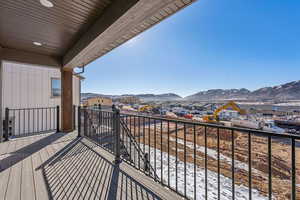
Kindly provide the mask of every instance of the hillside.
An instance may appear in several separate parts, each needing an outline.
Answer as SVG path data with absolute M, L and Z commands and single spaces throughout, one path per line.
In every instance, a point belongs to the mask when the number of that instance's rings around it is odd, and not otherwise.
M 289 83 L 288 83 L 271 87 L 265 87 L 254 91 L 250 91 L 246 89 L 225 89 L 227 90 L 219 89 L 215 89 L 206 91 L 202 91 L 197 93 L 190 96 L 185 97 L 184 100 L 194 101 L 213 100 L 222 100 L 231 99 L 240 100 L 244 100 L 248 99 L 249 100 L 300 100 L 300 81 L 294 81 Z
M 84 99 L 94 97 L 106 97 L 111 98 L 113 99 L 122 97 L 133 96 L 138 98 L 142 101 L 175 101 L 180 100 L 183 98 L 178 95 L 173 93 L 157 94 L 159 95 L 153 94 L 139 94 L 135 95 L 133 94 L 115 95 L 106 95 L 94 93 L 82 93 L 82 99 Z
M 157 94 L 141 94 L 133 95 L 135 94 L 113 95 L 107 95 L 92 93 L 82 93 L 82 98 L 88 98 L 98 96 L 113 98 L 118 98 L 124 96 L 134 96 L 138 98 L 143 101 L 177 101 L 181 100 L 190 101 L 199 101 L 222 100 L 251 100 L 255 101 L 272 100 L 300 100 L 300 81 L 294 81 L 288 83 L 271 87 L 265 87 L 252 91 L 244 88 L 240 89 L 213 89 L 205 91 L 201 91 L 195 94 L 188 96 L 184 98 L 174 93 Z

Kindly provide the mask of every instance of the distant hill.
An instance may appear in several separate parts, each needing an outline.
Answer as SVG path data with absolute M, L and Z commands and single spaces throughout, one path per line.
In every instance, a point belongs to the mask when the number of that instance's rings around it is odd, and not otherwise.
M 243 88 L 241 89 L 213 89 L 199 92 L 190 96 L 185 97 L 184 100 L 195 101 L 217 100 L 232 99 L 246 99 L 249 95 L 252 92 L 248 90 Z
M 172 93 L 167 93 L 165 94 L 157 94 L 159 95 L 151 94 L 143 94 L 133 95 L 135 96 L 142 100 L 143 101 L 174 101 L 181 100 L 182 98 L 182 97 L 176 94 Z
M 293 81 L 293 82 L 271 87 L 265 87 L 254 91 L 250 91 L 244 88 L 240 89 L 229 89 L 225 90 L 221 89 L 215 89 L 206 91 L 202 91 L 197 93 L 190 96 L 185 97 L 184 100 L 194 101 L 213 100 L 224 100 L 228 99 L 237 100 L 289 100 L 300 100 L 300 81 Z
M 129 96 L 133 96 L 138 98 L 142 101 L 146 101 L 144 102 L 151 101 L 173 101 L 182 100 L 182 97 L 176 94 L 172 93 L 158 94 L 159 95 L 153 94 L 138 94 L 136 95 L 132 94 L 114 95 L 106 95 L 94 93 L 82 93 L 81 96 L 82 100 L 83 99 L 94 97 L 106 97 L 114 99 L 117 98 Z
M 240 89 L 213 89 L 205 91 L 201 91 L 195 94 L 188 96 L 184 98 L 174 93 L 158 94 L 159 95 L 153 94 L 141 94 L 133 95 L 135 94 L 113 95 L 107 95 L 92 93 L 82 93 L 82 98 L 86 98 L 98 96 L 113 98 L 111 99 L 118 98 L 124 96 L 133 96 L 137 97 L 142 101 L 178 101 L 182 100 L 187 101 L 200 101 L 223 100 L 255 100 L 259 101 L 268 100 L 280 100 L 278 101 L 287 100 L 300 100 L 300 81 L 293 81 L 293 82 L 271 87 L 266 87 L 253 91 L 244 88 Z

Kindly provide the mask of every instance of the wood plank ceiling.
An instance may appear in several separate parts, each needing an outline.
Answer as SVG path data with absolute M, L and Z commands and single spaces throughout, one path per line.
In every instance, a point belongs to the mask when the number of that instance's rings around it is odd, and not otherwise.
M 74 44 L 102 13 L 107 6 L 113 1 L 109 0 L 51 0 L 55 7 L 48 8 L 41 5 L 40 0 L 0 0 L 0 46 L 11 49 L 15 49 L 53 56 L 63 56 L 69 48 L 71 48 Z M 33 42 L 39 42 L 43 44 L 43 48 L 33 45 Z
M 12 57 L 15 55 L 11 50 L 18 50 L 23 52 L 21 58 L 26 62 L 33 56 L 28 56 L 28 52 L 41 56 L 39 60 L 43 60 L 43 56 L 47 56 L 47 58 L 54 58 L 57 62 L 56 66 L 62 66 L 66 70 L 85 65 L 98 58 L 161 21 L 197 0 L 0 0 L 0 50 L 3 54 L 2 59 L 6 60 L 4 55 Z M 54 7 L 48 8 L 42 5 L 40 1 L 49 1 L 53 3 Z M 41 43 L 43 46 L 37 46 L 33 44 L 35 42 Z

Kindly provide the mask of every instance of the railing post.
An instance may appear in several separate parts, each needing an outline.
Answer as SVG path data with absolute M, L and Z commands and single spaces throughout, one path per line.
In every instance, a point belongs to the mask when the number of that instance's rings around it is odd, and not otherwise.
M 56 108 L 56 122 L 57 120 L 56 125 L 57 125 L 56 130 L 57 134 L 60 130 L 60 108 L 58 105 Z
M 4 131 L 4 141 L 8 141 L 9 139 L 9 108 L 5 108 L 5 116 Z
M 120 146 L 121 148 L 120 141 L 120 110 L 118 109 L 113 105 L 112 110 L 113 108 L 113 122 L 114 126 L 113 126 L 115 137 L 115 164 L 119 164 L 121 162 L 120 155 Z
M 78 106 L 78 111 L 77 115 L 78 119 L 77 118 L 78 126 L 78 137 L 81 137 L 81 108 L 82 107 Z

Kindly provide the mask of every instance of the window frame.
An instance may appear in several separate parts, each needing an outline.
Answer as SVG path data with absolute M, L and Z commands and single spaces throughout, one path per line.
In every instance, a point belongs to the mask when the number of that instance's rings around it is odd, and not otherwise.
M 62 78 L 55 77 L 51 77 L 50 82 L 51 80 L 50 89 L 50 93 L 51 91 L 50 97 L 53 98 L 61 98 L 62 94 L 61 79 Z M 55 80 L 59 80 L 60 82 L 60 95 L 58 96 L 54 96 L 53 93 L 53 81 Z

